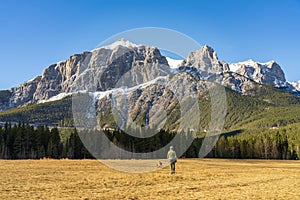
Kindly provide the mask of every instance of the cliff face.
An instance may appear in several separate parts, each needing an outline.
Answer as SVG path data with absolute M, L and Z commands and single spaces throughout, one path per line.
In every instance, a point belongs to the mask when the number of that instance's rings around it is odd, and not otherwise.
M 33 103 L 34 102 L 33 97 L 41 80 L 41 76 L 38 76 L 32 80 L 22 84 L 17 87 L 12 89 L 12 95 L 9 102 L 9 106 L 12 107 L 29 103 Z

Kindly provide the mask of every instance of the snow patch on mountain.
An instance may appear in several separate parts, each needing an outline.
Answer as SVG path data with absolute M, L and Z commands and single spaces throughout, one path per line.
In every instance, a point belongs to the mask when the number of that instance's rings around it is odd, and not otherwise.
M 29 83 L 34 81 L 40 76 L 37 76 L 33 78 L 25 82 L 28 83 Z
M 229 68 L 231 72 L 238 72 L 242 66 L 252 67 L 256 65 L 259 65 L 269 68 L 269 69 L 272 68 L 272 64 L 273 64 L 276 62 L 273 60 L 267 62 L 261 63 L 262 62 L 257 62 L 251 59 L 247 60 L 242 62 L 232 63 L 229 64 Z
M 296 90 L 300 92 L 300 79 L 299 81 L 291 82 L 287 82 L 292 85 L 295 89 Z
M 51 102 L 60 100 L 68 96 L 70 96 L 73 94 L 71 93 L 61 93 L 57 95 L 50 98 L 51 99 L 45 100 L 40 100 L 39 99 L 38 104 L 43 103 Z
M 106 49 L 110 49 L 112 50 L 119 46 L 122 46 L 131 48 L 135 47 L 144 46 L 140 44 L 136 44 L 129 41 L 123 38 L 120 39 L 108 45 L 104 46 L 102 46 L 91 51 L 97 50 L 102 48 Z
M 237 72 L 242 66 L 253 66 L 258 62 L 256 62 L 251 59 L 241 62 L 233 63 L 229 64 L 229 70 L 233 72 Z
M 166 57 L 167 60 L 170 67 L 170 68 L 174 68 L 172 69 L 180 67 L 179 65 L 181 64 L 183 60 L 176 60 L 169 57 Z
M 167 76 L 160 76 L 152 80 L 141 84 L 130 88 L 124 87 L 116 88 L 109 90 L 105 91 L 101 91 L 89 92 L 89 95 L 93 97 L 95 102 L 98 100 L 110 95 L 111 94 L 122 93 L 126 93 L 134 91 L 138 89 L 143 89 L 149 86 L 159 82 L 165 82 L 169 79 L 168 78 Z M 69 96 L 72 96 L 74 93 L 61 93 L 57 95 L 50 98 L 51 99 L 44 100 L 40 100 L 37 102 L 38 104 L 56 101 L 61 100 Z M 75 93 L 85 93 L 88 91 L 83 91 L 85 90 L 76 92 Z
M 233 64 L 229 64 L 229 68 L 231 72 L 236 72 L 240 69 L 241 65 L 238 63 L 231 63 Z

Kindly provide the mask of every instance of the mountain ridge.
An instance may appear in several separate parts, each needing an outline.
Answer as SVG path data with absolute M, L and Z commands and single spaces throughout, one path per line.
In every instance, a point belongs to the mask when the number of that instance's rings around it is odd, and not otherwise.
M 179 61 L 169 59 L 162 55 L 157 47 L 153 47 L 142 45 L 138 45 L 122 38 L 109 45 L 92 50 L 70 56 L 66 61 L 62 61 L 52 65 L 44 69 L 42 75 L 36 77 L 10 90 L 11 94 L 10 98 L 1 99 L 0 110 L 6 110 L 12 108 L 34 103 L 42 103 L 52 99 L 56 100 L 64 97 L 73 92 L 78 88 L 74 88 L 74 83 L 78 83 L 79 78 L 85 78 L 91 71 L 101 78 L 98 80 L 91 80 L 86 88 L 79 88 L 83 90 L 91 89 L 95 91 L 105 91 L 114 88 L 119 78 L 130 70 L 134 69 L 134 73 L 139 73 L 141 76 L 136 78 L 135 83 L 147 82 L 161 75 L 167 75 L 172 68 L 175 73 L 182 71 L 195 71 L 203 79 L 209 80 L 217 74 L 219 77 L 217 81 L 223 85 L 243 94 L 247 94 L 245 87 L 252 87 L 253 82 L 261 84 L 272 84 L 276 87 L 293 94 L 299 94 L 299 88 L 294 84 L 286 81 L 283 70 L 274 60 L 266 63 L 260 63 L 250 60 L 243 62 L 229 64 L 224 61 L 219 61 L 216 53 L 212 47 L 206 45 L 191 53 L 176 67 L 173 65 Z M 149 68 L 155 65 L 159 67 L 154 70 Z M 163 73 L 161 69 L 163 69 L 168 73 Z M 149 73 L 151 77 L 147 77 Z

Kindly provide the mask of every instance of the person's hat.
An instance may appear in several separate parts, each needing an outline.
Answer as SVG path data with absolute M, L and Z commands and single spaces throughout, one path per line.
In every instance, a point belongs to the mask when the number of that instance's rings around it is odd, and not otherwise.
M 173 149 L 173 146 L 170 146 L 170 149 Z

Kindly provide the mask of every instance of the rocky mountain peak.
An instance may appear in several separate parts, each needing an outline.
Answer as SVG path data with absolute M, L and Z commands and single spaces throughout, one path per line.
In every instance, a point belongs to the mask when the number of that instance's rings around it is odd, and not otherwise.
M 203 54 L 212 59 L 217 60 L 218 60 L 217 54 L 216 54 L 215 50 L 211 47 L 207 45 L 204 45 L 200 50 L 202 53 Z
M 278 86 L 283 86 L 286 82 L 285 76 L 283 71 L 279 65 L 274 61 L 270 61 L 265 63 L 261 63 L 254 61 L 251 59 L 243 62 L 233 63 L 229 65 L 230 71 L 232 71 L 247 77 L 256 82 L 262 84 L 274 84 Z
M 201 75 L 204 77 L 208 77 L 215 74 L 220 74 L 229 70 L 227 65 L 218 61 L 217 53 L 214 50 L 214 49 L 207 45 L 204 46 L 200 48 L 200 49 L 190 53 L 187 58 L 183 61 L 181 65 L 184 66 L 193 67 L 200 71 Z

